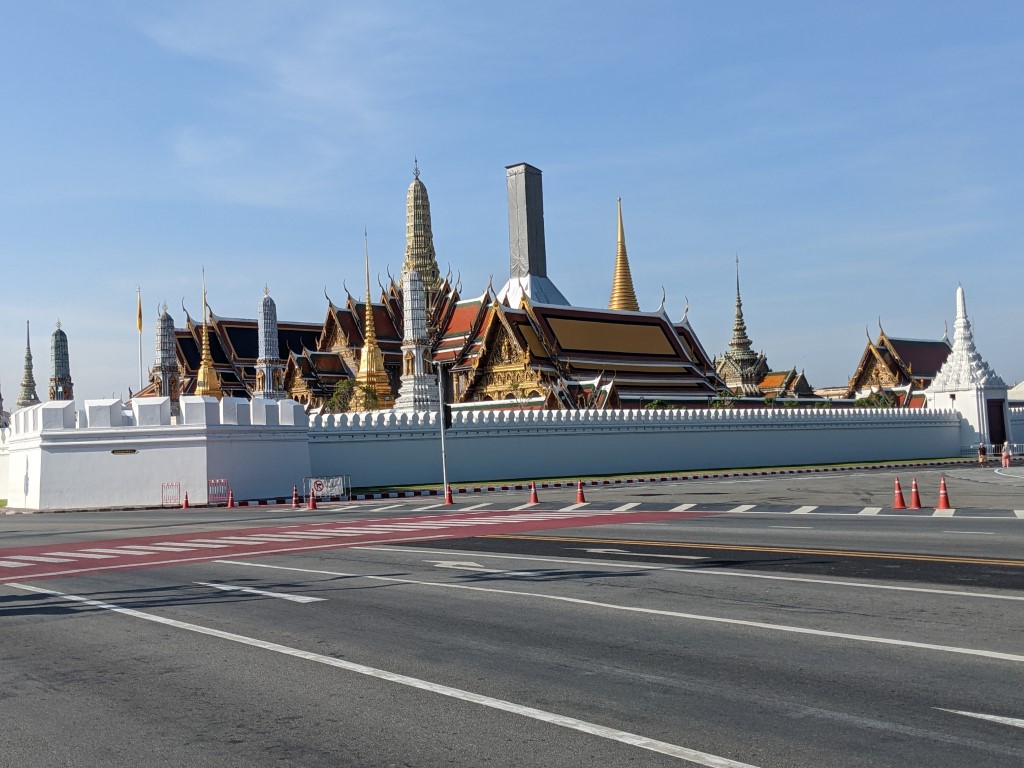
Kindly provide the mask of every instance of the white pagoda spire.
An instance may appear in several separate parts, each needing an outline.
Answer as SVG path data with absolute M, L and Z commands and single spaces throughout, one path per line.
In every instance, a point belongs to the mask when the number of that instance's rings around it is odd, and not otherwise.
M 956 296 L 957 306 L 957 314 L 954 326 L 954 339 L 951 352 L 937 374 L 930 387 L 933 392 L 950 392 L 973 388 L 1005 388 L 1006 384 L 981 357 L 976 348 L 970 321 L 967 315 L 965 297 L 962 286 L 958 285 Z
M 956 295 L 957 315 L 954 325 L 954 338 L 951 351 L 925 394 L 930 408 L 955 410 L 961 415 L 960 449 L 973 448 L 979 443 L 1001 444 L 1004 440 L 1012 441 L 1011 426 L 1007 404 L 1007 385 L 983 359 L 976 349 L 971 324 L 967 314 L 963 286 L 958 286 Z

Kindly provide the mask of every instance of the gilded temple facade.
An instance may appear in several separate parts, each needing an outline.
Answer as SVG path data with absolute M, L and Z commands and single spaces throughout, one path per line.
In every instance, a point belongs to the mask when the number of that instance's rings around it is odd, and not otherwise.
M 265 318 L 270 306 L 265 295 L 258 319 L 220 317 L 208 305 L 204 283 L 202 321 L 196 322 L 186 310 L 184 326 L 159 339 L 149 386 L 138 395 L 191 394 L 244 397 L 285 395 L 315 412 L 324 408 L 341 381 L 355 381 L 350 408 L 394 407 L 404 377 L 418 376 L 416 388 L 424 397 L 426 376 L 443 375 L 448 400 L 461 407 L 588 408 L 703 407 L 725 386 L 687 319 L 672 321 L 661 306 L 654 312 L 640 312 L 626 251 L 620 200 L 618 207 L 618 233 L 612 293 L 608 309 L 572 307 L 547 274 L 540 170 L 526 164 L 508 166 L 510 280 L 497 293 L 490 286 L 478 297 L 461 300 L 460 289 L 438 270 L 432 234 L 429 199 L 417 167 L 407 192 L 406 247 L 400 279 L 390 278 L 374 303 L 369 287 L 368 253 L 366 257 L 367 294 L 362 302 L 349 295 L 340 306 L 326 296 L 327 310 L 321 323 L 291 322 Z M 405 338 L 405 281 L 413 273 L 422 305 L 422 328 Z M 422 366 L 408 364 L 409 354 L 422 355 Z M 164 348 L 173 335 L 173 362 Z

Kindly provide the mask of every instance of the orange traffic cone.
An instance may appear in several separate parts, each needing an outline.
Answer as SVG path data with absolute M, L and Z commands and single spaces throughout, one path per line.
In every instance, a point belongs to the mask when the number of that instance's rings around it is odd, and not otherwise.
M 300 503 L 297 491 L 297 486 L 293 484 L 292 507 L 293 509 L 297 509 L 300 507 Z
M 227 501 L 226 508 L 234 508 L 235 506 L 234 502 L 233 491 L 229 489 L 229 492 Z
M 898 475 L 895 479 L 894 499 L 893 508 L 898 510 L 907 509 Z
M 585 503 L 582 480 L 578 480 L 577 486 L 576 499 L 576 503 Z
M 447 484 L 445 492 L 445 498 L 444 505 L 453 505 L 452 490 L 450 484 Z
M 945 510 L 951 509 L 949 501 L 947 489 L 944 476 L 940 476 L 940 481 L 939 500 L 936 509 Z
M 534 481 L 531 481 L 530 490 L 531 491 L 529 503 L 534 504 L 540 503 L 539 501 L 536 489 L 536 485 Z
M 188 495 L 186 490 L 182 504 L 182 509 L 188 509 L 190 505 L 189 504 Z
M 313 510 L 317 509 L 317 505 L 315 493 L 311 490 L 309 494 L 308 503 L 308 509 Z
M 912 480 L 911 498 L 910 509 L 922 509 L 916 478 Z

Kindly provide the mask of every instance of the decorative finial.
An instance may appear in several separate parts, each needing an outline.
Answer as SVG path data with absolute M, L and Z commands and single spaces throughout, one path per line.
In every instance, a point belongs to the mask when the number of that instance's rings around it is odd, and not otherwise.
M 267 284 L 265 282 L 264 289 L 263 288 L 265 297 L 266 296 L 269 296 L 269 288 Z
M 59 329 L 61 328 L 61 322 L 58 317 L 56 324 L 56 328 Z
M 418 160 L 414 155 L 414 178 L 418 180 L 419 179 L 420 173 L 418 166 Z
M 165 300 L 162 305 L 162 312 L 167 314 L 168 310 L 168 306 Z

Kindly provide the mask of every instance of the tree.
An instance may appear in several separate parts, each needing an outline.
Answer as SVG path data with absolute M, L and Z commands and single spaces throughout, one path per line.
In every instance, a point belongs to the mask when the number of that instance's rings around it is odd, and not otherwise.
M 379 405 L 379 401 L 374 391 L 370 387 L 360 385 L 353 379 L 343 379 L 336 384 L 331 396 L 327 401 L 325 405 L 326 410 L 331 413 L 340 413 L 348 411 L 353 398 L 358 392 L 367 410 L 376 409 Z
M 865 397 L 854 400 L 854 406 L 864 408 L 895 408 L 897 403 L 896 396 L 891 392 L 882 390 Z

